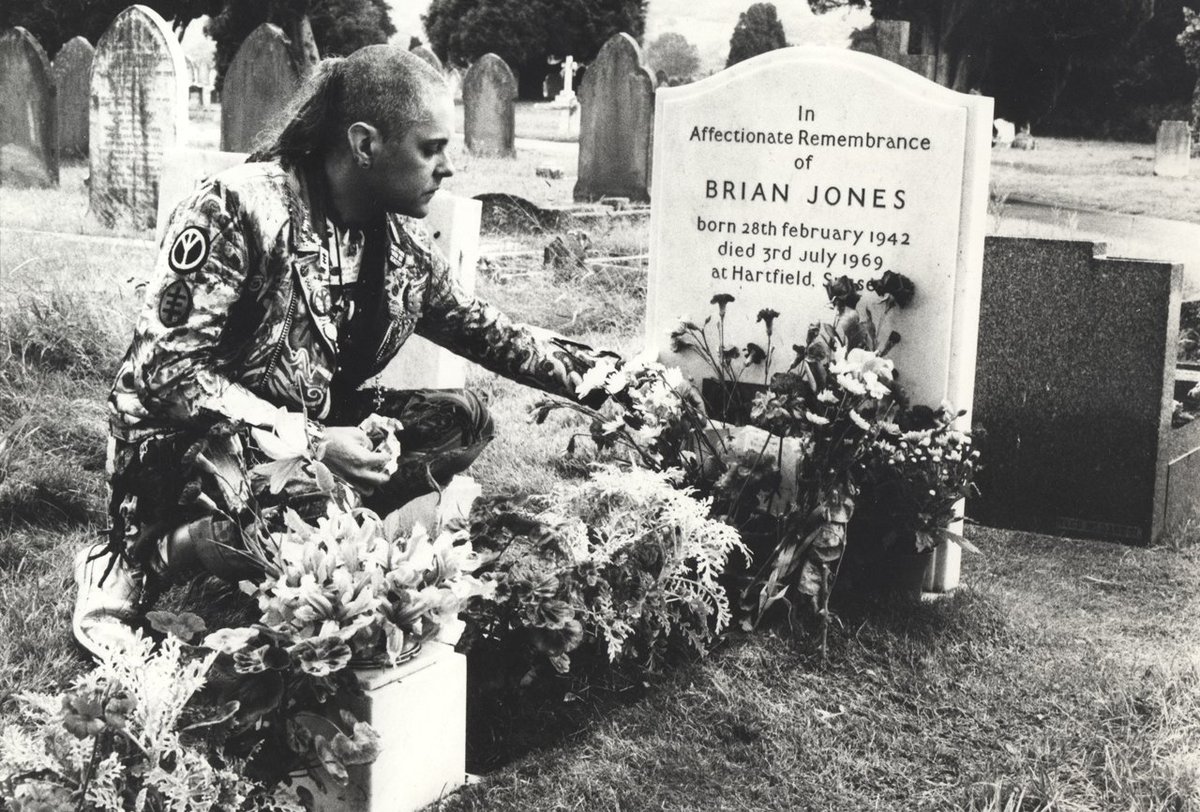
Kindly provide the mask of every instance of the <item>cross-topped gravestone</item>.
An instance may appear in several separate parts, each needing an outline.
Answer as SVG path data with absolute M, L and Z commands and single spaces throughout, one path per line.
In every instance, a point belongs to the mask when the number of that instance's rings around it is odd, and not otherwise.
M 88 134 L 90 83 L 91 71 L 95 48 L 82 36 L 76 36 L 63 45 L 54 59 L 53 67 L 56 89 L 58 143 L 60 156 L 84 157 L 88 151 Z
M 241 45 L 225 76 L 222 88 L 221 149 L 228 152 L 253 151 L 260 135 L 286 107 L 301 83 L 301 73 L 293 58 L 291 45 L 280 28 L 265 22 L 254 30 Z
M 57 185 L 59 178 L 54 84 L 49 62 L 41 46 L 27 30 L 16 26 L 0 34 L 0 185 L 45 187 Z
M 183 137 L 187 123 L 187 88 L 188 74 L 184 53 L 165 20 L 146 6 L 134 5 L 121 12 L 100 39 L 93 62 L 89 131 L 90 151 L 90 202 L 92 211 L 107 225 L 123 220 L 148 229 L 155 225 L 159 181 L 164 151 Z
M 463 82 L 464 122 L 466 147 L 473 155 L 508 157 L 515 155 L 515 112 L 514 103 L 517 93 L 517 82 L 507 63 L 496 54 L 488 53 L 479 58 L 468 70 Z
M 587 70 L 580 89 L 581 115 L 579 140 L 578 179 L 574 189 L 574 200 L 592 202 L 608 196 L 629 198 L 634 201 L 649 201 L 652 124 L 654 109 L 654 76 L 645 65 L 638 45 L 628 34 L 618 33 L 608 40 Z
M 761 55 L 691 85 L 659 89 L 657 96 L 647 319 L 648 340 L 667 364 L 679 366 L 700 385 L 708 369 L 694 354 L 672 354 L 668 336 L 683 314 L 698 323 L 717 310 L 710 302 L 716 294 L 734 295 L 725 325 L 725 344 L 740 347 L 766 340 L 756 314 L 766 307 L 777 311 L 772 344 L 781 350 L 775 372 L 791 364 L 791 346 L 806 346 L 809 324 L 832 318 L 825 283 L 845 275 L 860 289 L 863 318 L 870 312 L 882 338 L 895 330 L 902 338 L 890 353 L 914 402 L 936 406 L 947 398 L 958 408 L 970 409 L 973 389 L 992 119 L 992 99 L 952 92 L 879 57 L 848 51 L 796 46 Z M 871 287 L 888 270 L 912 279 L 916 295 L 904 309 L 886 308 Z

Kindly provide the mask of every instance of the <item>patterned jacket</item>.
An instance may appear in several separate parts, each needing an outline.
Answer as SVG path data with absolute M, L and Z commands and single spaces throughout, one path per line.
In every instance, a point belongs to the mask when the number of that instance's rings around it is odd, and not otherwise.
M 113 439 L 132 443 L 158 432 L 231 420 L 264 427 L 274 425 L 280 407 L 319 419 L 329 415 L 333 384 L 354 387 L 381 371 L 414 332 L 495 372 L 555 394 L 574 396 L 573 380 L 593 365 L 597 353 L 584 346 L 512 320 L 484 302 L 466 294 L 449 276 L 449 266 L 418 220 L 388 214 L 382 289 L 373 311 L 358 314 L 348 347 L 339 347 L 339 333 L 329 312 L 328 279 L 304 178 L 274 162 L 244 164 L 215 176 L 177 207 L 168 225 L 131 346 L 118 373 L 109 402 Z

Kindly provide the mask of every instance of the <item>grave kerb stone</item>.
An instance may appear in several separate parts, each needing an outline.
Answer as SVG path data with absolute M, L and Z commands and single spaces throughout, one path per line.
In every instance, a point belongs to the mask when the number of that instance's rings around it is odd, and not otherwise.
M 716 310 L 709 301 L 716 292 L 735 295 L 726 328 L 728 346 L 764 341 L 756 313 L 769 306 L 783 314 L 775 322 L 776 372 L 788 366 L 791 346 L 804 344 L 809 323 L 829 316 L 824 278 L 846 275 L 863 284 L 890 269 L 914 279 L 917 295 L 902 311 L 874 312 L 883 335 L 895 328 L 903 339 L 891 352 L 913 401 L 935 406 L 947 398 L 958 408 L 971 409 L 991 144 L 992 100 L 986 97 L 955 93 L 879 57 L 848 51 L 795 46 L 767 53 L 688 86 L 658 89 L 656 106 L 646 342 L 698 383 L 706 375 L 696 357 L 671 354 L 668 335 L 683 314 L 698 323 Z M 937 566 L 936 586 L 947 590 L 957 583 L 957 548 L 948 548 Z M 872 291 L 863 289 L 860 310 L 880 300 Z M 866 136 L 893 140 L 868 145 Z

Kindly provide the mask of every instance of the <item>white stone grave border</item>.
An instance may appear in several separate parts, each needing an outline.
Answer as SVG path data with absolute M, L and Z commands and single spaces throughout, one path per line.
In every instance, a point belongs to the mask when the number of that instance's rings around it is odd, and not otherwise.
M 820 65 L 863 74 L 892 85 L 896 94 L 908 94 L 924 102 L 965 109 L 966 122 L 962 193 L 960 199 L 960 224 L 955 273 L 954 308 L 951 317 L 951 346 L 959 350 L 951 356 L 945 392 L 954 407 L 968 412 L 963 424 L 970 425 L 977 352 L 984 242 L 986 231 L 994 100 L 986 96 L 959 93 L 932 82 L 906 68 L 870 54 L 819 46 L 795 46 L 772 51 L 742 62 L 689 85 L 658 88 L 655 101 L 653 149 L 651 168 L 651 233 L 647 296 L 647 345 L 662 353 L 666 348 L 664 335 L 656 335 L 649 316 L 657 311 L 658 286 L 654 282 L 663 276 L 661 264 L 670 261 L 664 252 L 663 237 L 654 227 L 654 201 L 660 199 L 664 171 L 670 171 L 670 140 L 665 131 L 670 108 L 735 82 L 740 82 L 784 64 L 798 80 L 806 68 Z M 938 549 L 926 589 L 937 593 L 952 590 L 959 584 L 961 549 L 954 543 Z M 961 533 L 961 521 L 950 528 Z

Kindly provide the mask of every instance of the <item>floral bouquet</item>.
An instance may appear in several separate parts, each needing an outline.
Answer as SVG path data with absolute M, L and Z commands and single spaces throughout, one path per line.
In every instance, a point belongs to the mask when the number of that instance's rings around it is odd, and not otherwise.
M 225 752 L 221 739 L 237 707 L 204 700 L 217 654 L 171 634 L 159 645 L 139 634 L 133 643 L 76 680 L 71 688 L 62 694 L 21 694 L 21 720 L 0 730 L 0 805 L 15 812 L 57 812 L 69 809 L 172 812 L 237 812 L 248 809 L 302 812 L 305 808 L 295 791 L 284 786 L 271 787 L 246 776 L 246 762 Z M 157 613 L 158 626 L 165 620 L 177 626 L 181 619 Z

